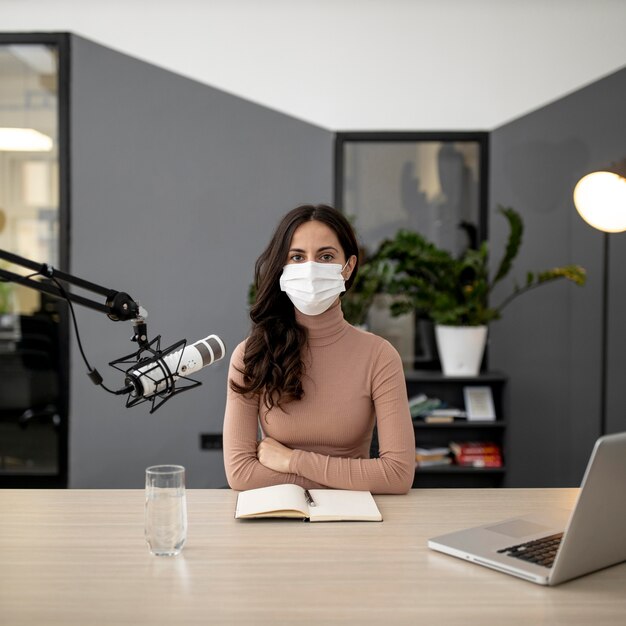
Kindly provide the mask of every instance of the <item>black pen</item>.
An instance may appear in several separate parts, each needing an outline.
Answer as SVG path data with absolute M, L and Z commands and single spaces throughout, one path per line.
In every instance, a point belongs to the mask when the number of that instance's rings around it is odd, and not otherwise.
M 309 506 L 311 506 L 315 507 L 316 505 L 315 501 L 313 499 L 310 493 L 306 488 L 304 491 L 304 493 L 305 497 Z

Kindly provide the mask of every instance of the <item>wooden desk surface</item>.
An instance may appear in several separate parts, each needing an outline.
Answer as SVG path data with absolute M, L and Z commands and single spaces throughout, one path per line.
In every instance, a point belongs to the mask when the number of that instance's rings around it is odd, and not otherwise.
M 0 624 L 81 624 L 280 624 L 456 624 L 591 625 L 626 623 L 626 563 L 549 589 L 428 550 L 427 538 L 451 530 L 540 510 L 549 505 L 572 508 L 576 494 L 575 489 L 491 490 L 413 490 L 408 496 L 375 496 L 385 521 L 381 523 L 306 523 L 284 520 L 235 521 L 233 517 L 236 493 L 226 490 L 188 490 L 189 540 L 179 558 L 151 557 L 143 539 L 143 490 L 0 490 Z

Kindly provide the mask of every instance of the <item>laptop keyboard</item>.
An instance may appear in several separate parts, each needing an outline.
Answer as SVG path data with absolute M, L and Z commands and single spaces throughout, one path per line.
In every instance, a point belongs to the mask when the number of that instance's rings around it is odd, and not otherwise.
M 563 535 L 563 533 L 559 533 L 550 536 L 498 550 L 497 552 L 516 558 L 541 565 L 548 568 L 552 567 L 553 563 Z

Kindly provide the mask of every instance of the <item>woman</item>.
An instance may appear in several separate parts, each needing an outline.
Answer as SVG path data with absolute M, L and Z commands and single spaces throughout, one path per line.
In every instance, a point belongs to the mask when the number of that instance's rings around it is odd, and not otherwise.
M 375 493 L 405 493 L 411 488 L 415 464 L 415 442 L 401 360 L 396 350 L 385 339 L 352 327 L 343 318 L 339 294 L 349 288 L 356 277 L 358 248 L 354 233 L 346 218 L 332 207 L 303 205 L 292 210 L 283 218 L 269 244 L 255 264 L 256 301 L 251 310 L 252 329 L 249 338 L 237 346 L 231 358 L 223 438 L 226 475 L 232 489 L 243 490 L 283 483 L 295 483 L 307 488 L 322 487 L 371 491 Z M 380 458 L 368 459 L 374 425 L 377 424 Z M 260 442 L 257 436 L 259 424 L 261 429 Z

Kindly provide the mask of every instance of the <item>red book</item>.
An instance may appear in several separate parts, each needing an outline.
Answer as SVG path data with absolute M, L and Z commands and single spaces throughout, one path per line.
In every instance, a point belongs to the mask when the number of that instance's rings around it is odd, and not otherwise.
M 502 467 L 502 457 L 498 454 L 483 455 L 475 454 L 473 455 L 460 455 L 456 457 L 456 463 L 461 466 L 478 467 Z
M 501 450 L 498 444 L 490 442 L 450 442 L 450 448 L 455 455 L 472 454 L 500 454 Z

